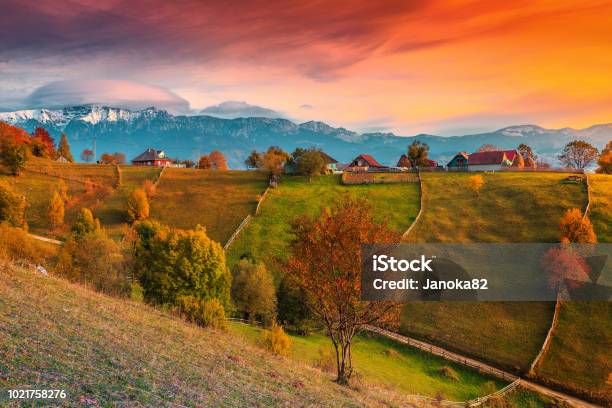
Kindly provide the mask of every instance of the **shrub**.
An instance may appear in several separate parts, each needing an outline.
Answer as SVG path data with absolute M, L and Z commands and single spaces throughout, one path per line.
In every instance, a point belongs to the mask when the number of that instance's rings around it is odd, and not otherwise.
M 479 194 L 480 191 L 484 184 L 484 179 L 482 175 L 478 174 L 479 175 L 474 175 L 469 177 L 469 185 L 471 189 L 474 193 Z
M 41 264 L 53 258 L 54 252 L 51 247 L 33 239 L 22 229 L 12 227 L 5 223 L 0 223 L 0 259 L 11 261 L 23 260 L 29 262 L 37 264 Z
M 57 228 L 63 225 L 65 212 L 64 203 L 59 192 L 55 191 L 52 196 L 49 205 L 47 213 L 49 222 L 52 228 Z
M 559 224 L 560 238 L 560 242 L 571 243 L 578 243 L 582 244 L 589 243 L 596 243 L 597 239 L 591 223 L 588 217 L 584 217 L 580 209 L 576 208 L 566 211 Z
M 73 235 L 67 240 L 60 252 L 56 272 L 72 281 L 88 285 L 98 291 L 117 296 L 129 296 L 131 289 L 127 276 L 127 270 L 124 255 L 119 244 L 108 238 L 103 230 L 98 229 L 80 237 L 77 241 Z
M 138 277 L 143 288 L 145 300 L 151 303 L 176 305 L 178 297 L 184 295 L 202 299 L 217 298 L 225 308 L 229 306 L 231 284 L 232 278 L 226 266 L 225 257 L 222 247 L 207 236 L 204 229 L 199 226 L 194 230 L 171 229 L 156 222 L 142 221 L 136 224 L 136 235 L 133 246 L 134 262 L 134 274 Z
M 143 220 L 149 217 L 149 213 L 150 209 L 147 195 L 144 189 L 136 189 L 130 193 L 128 200 L 127 207 L 128 221 L 133 222 Z
M 9 184 L 3 181 L 0 181 L 0 222 L 5 222 L 14 227 L 27 228 L 27 224 L 25 218 L 26 201 L 25 197 L 15 192 Z
M 286 355 L 289 353 L 291 345 L 291 340 L 289 336 L 285 333 L 284 329 L 280 325 L 275 322 L 273 322 L 270 329 L 264 330 L 262 334 L 263 343 L 265 348 L 275 354 L 280 355 Z
M 273 320 L 276 310 L 276 297 L 274 284 L 270 273 L 262 263 L 254 263 L 244 259 L 236 264 L 233 271 L 232 298 L 235 305 L 240 311 L 244 312 L 246 318 L 253 320 L 259 319 L 267 323 Z
M 76 218 L 75 222 L 71 229 L 72 235 L 73 240 L 79 241 L 86 236 L 90 234 L 100 230 L 100 224 L 98 219 L 94 219 L 92 212 L 87 208 L 83 207 L 80 211 Z
M 226 328 L 226 320 L 224 307 L 218 299 L 213 298 L 202 301 L 202 310 L 201 317 L 203 326 L 215 328 L 222 329 Z
M 451 367 L 445 365 L 438 370 L 439 375 L 444 378 L 453 381 L 459 381 L 459 376 L 457 372 Z
M 177 298 L 177 306 L 180 314 L 187 320 L 202 326 L 222 329 L 226 328 L 225 310 L 221 304 L 217 299 L 212 299 L 202 300 L 190 295 L 182 295 Z
M 334 350 L 330 347 L 321 346 L 318 350 L 318 354 L 315 363 L 315 367 L 319 368 L 322 371 L 330 373 L 334 373 L 337 369 L 336 364 L 336 358 L 334 354 Z
M 294 283 L 290 274 L 285 274 L 279 286 L 277 298 L 278 300 L 278 318 L 281 323 L 291 331 L 301 334 L 307 334 L 312 331 L 315 324 L 315 319 L 308 305 L 309 301 L 308 296 L 305 290 Z
M 58 186 L 58 190 L 57 190 L 60 196 L 64 203 L 67 203 L 70 198 L 69 193 L 68 187 L 64 180 L 63 179 L 59 179 Z
M 12 175 L 18 176 L 25 165 L 29 157 L 29 150 L 26 144 L 8 143 L 2 145 L 0 151 L 0 162 L 9 169 Z
M 145 192 L 148 198 L 150 199 L 156 195 L 156 187 L 155 183 L 150 180 L 145 180 L 143 184 L 143 189 Z

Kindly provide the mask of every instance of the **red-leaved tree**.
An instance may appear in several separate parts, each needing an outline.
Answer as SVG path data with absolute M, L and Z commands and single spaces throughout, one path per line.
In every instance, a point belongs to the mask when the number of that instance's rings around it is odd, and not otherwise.
M 296 237 L 288 263 L 287 273 L 308 295 L 309 307 L 317 318 L 324 324 L 335 351 L 338 383 L 347 385 L 353 372 L 351 346 L 353 337 L 362 326 L 396 318 L 397 304 L 389 302 L 367 302 L 360 299 L 361 244 L 372 243 L 398 243 L 400 239 L 398 234 L 388 228 L 386 224 L 375 222 L 371 214 L 370 207 L 366 201 L 352 198 L 348 195 L 331 210 L 325 210 L 320 216 L 313 219 L 303 217 L 294 222 L 293 231 Z

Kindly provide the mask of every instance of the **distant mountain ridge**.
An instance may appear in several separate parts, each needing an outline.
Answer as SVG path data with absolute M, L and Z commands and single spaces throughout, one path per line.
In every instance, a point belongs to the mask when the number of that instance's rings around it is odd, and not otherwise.
M 0 112 L 0 119 L 30 131 L 40 126 L 45 128 L 56 137 L 62 132 L 66 132 L 76 157 L 84 148 L 90 148 L 95 137 L 98 153 L 120 151 L 132 158 L 149 147 L 165 150 L 170 156 L 185 159 L 193 159 L 214 149 L 223 150 L 231 167 L 237 168 L 243 166 L 243 161 L 252 149 L 263 150 L 272 145 L 277 145 L 289 151 L 299 147 L 317 146 L 323 149 L 340 162 L 347 162 L 360 153 L 369 153 L 385 164 L 395 164 L 410 142 L 416 138 L 430 145 L 430 156 L 443 164 L 458 151 L 473 151 L 482 144 L 489 143 L 504 148 L 515 148 L 521 143 L 529 144 L 539 155 L 553 160 L 565 144 L 572 139 L 585 139 L 601 149 L 612 137 L 612 124 L 595 125 L 584 129 L 546 129 L 536 125 L 511 126 L 487 133 L 446 137 L 424 134 L 413 136 L 398 136 L 392 133 L 358 133 L 341 127 L 335 128 L 323 122 L 313 121 L 297 124 L 286 119 L 255 117 L 228 119 L 202 115 L 198 116 L 173 115 L 153 107 L 138 111 L 93 105 L 85 105 L 58 109 L 34 109 L 11 112 Z

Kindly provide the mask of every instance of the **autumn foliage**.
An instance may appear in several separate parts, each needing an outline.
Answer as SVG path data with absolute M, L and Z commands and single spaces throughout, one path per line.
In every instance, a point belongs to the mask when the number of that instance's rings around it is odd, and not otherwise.
M 337 381 L 342 384 L 347 384 L 353 372 L 351 353 L 351 342 L 354 335 L 364 325 L 371 324 L 392 317 L 397 305 L 387 302 L 363 302 L 360 297 L 361 255 L 361 245 L 369 243 L 397 243 L 401 238 L 384 224 L 380 224 L 374 221 L 369 204 L 364 200 L 355 199 L 347 195 L 333 209 L 326 209 L 318 218 L 300 218 L 293 224 L 293 232 L 296 237 L 288 263 L 287 273 L 308 294 L 309 306 L 314 314 L 324 325 L 333 344 L 336 357 Z
M 227 162 L 223 154 L 218 150 L 215 150 L 211 152 L 209 156 L 212 168 L 216 170 L 228 170 L 228 167 Z
M 64 222 L 65 209 L 64 205 L 64 201 L 61 195 L 57 190 L 52 195 L 47 211 L 48 218 L 49 222 L 52 228 L 58 228 L 62 226 Z
M 588 217 L 584 217 L 580 209 L 576 208 L 566 211 L 559 224 L 560 240 L 563 243 L 596 243 L 597 239 L 591 223 Z
M 484 184 L 484 179 L 482 175 L 478 174 L 469 177 L 469 185 L 471 189 L 474 193 L 479 194 L 480 191 Z
M 589 279 L 589 275 L 590 269 L 586 261 L 574 249 L 569 246 L 560 246 L 562 247 L 549 249 L 544 255 L 541 261 L 541 265 L 547 274 L 547 279 L 549 288 L 556 289 L 564 282 L 569 288 L 575 288 Z
M 127 208 L 127 212 L 129 221 L 133 222 L 145 219 L 149 217 L 150 209 L 149 201 L 146 193 L 144 189 L 134 189 L 130 194 L 128 198 Z

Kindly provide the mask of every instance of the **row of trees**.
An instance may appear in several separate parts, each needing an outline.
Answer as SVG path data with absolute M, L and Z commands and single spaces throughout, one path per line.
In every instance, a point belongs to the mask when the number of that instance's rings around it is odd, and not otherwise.
M 60 137 L 60 141 L 56 148 L 54 138 L 43 128 L 36 128 L 32 134 L 29 134 L 22 129 L 8 124 L 4 122 L 0 122 L 0 161 L 14 176 L 18 175 L 31 155 L 41 157 L 55 159 L 61 156 L 70 162 L 74 161 L 66 135 L 63 132 Z
M 201 156 L 198 162 L 198 168 L 206 170 L 212 169 L 213 170 L 228 170 L 227 162 L 223 154 L 218 150 L 213 150 L 210 154 Z
M 315 176 L 325 173 L 327 164 L 326 159 L 327 157 L 323 151 L 314 147 L 308 148 L 304 148 L 298 147 L 290 154 L 277 146 L 272 146 L 265 152 L 260 152 L 253 150 L 244 162 L 248 169 L 257 169 L 271 175 L 278 176 L 284 172 L 286 167 L 290 166 L 293 172 L 297 174 L 308 176 L 310 181 Z

